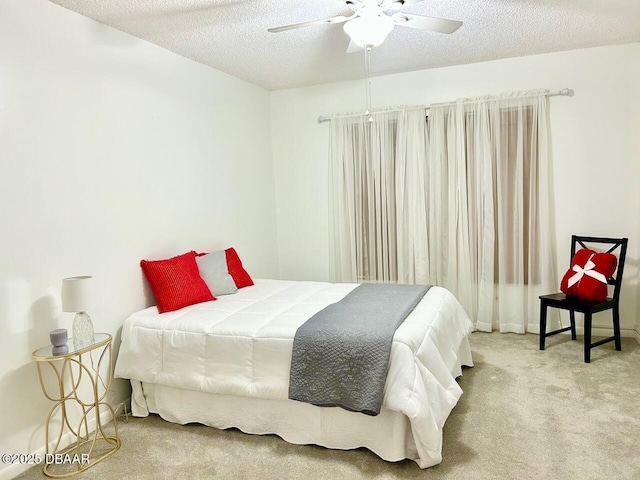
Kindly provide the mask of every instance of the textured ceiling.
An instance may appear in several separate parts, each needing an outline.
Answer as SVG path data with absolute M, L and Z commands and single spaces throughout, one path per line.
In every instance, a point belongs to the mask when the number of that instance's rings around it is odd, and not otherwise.
M 364 56 L 362 52 L 346 54 L 349 39 L 342 29 L 342 24 L 313 26 L 274 34 L 267 32 L 267 28 L 352 13 L 342 0 L 51 0 L 52 2 L 181 55 L 271 90 L 364 77 Z M 636 42 L 640 41 L 640 0 L 427 0 L 406 8 L 405 12 L 464 21 L 462 28 L 450 35 L 427 32 L 396 26 L 384 43 L 373 50 L 371 60 L 372 75 L 425 69 L 511 57 L 590 47 Z

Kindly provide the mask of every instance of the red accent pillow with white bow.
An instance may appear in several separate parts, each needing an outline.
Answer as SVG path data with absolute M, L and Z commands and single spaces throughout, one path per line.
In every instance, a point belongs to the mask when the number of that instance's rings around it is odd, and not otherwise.
M 608 285 L 607 280 L 611 278 L 615 272 L 617 265 L 617 259 L 614 254 L 606 253 L 598 253 L 589 249 L 580 249 L 574 256 L 571 263 L 571 267 L 565 274 L 561 282 L 560 290 L 568 296 L 576 296 L 583 300 L 598 301 L 606 300 L 608 293 Z

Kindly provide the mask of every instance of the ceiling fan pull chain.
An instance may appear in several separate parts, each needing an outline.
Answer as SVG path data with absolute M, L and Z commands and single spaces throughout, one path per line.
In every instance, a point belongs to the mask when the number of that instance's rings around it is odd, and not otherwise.
M 368 44 L 365 48 L 365 60 L 366 82 L 366 108 L 365 115 L 369 115 L 368 121 L 371 123 L 373 122 L 373 118 L 371 112 L 371 93 L 370 70 L 370 58 L 372 47 Z

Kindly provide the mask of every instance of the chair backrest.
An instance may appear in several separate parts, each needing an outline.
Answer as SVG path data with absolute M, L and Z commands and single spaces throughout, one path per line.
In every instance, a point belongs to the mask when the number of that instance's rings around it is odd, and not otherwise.
M 614 286 L 613 298 L 617 300 L 619 299 L 626 256 L 628 238 L 619 238 L 597 237 L 572 235 L 571 250 L 571 262 L 577 250 L 579 244 L 582 248 L 595 249 L 586 244 L 600 244 L 605 245 L 604 249 L 605 253 L 612 253 L 617 256 L 618 263 L 616 271 L 612 279 L 608 279 L 608 284 Z M 619 249 L 619 252 L 615 252 Z

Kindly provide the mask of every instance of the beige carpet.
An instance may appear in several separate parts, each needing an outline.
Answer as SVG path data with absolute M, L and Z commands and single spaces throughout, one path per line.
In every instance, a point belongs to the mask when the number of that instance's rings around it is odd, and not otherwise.
M 584 364 L 581 338 L 574 343 L 565 335 L 549 338 L 546 352 L 538 351 L 538 336 L 526 335 L 474 333 L 470 338 L 476 367 L 465 370 L 459 382 L 465 393 L 445 425 L 442 464 L 422 471 L 413 462 L 386 463 L 367 450 L 334 451 L 319 447 L 290 445 L 276 436 L 247 435 L 235 430 L 222 431 L 199 425 L 180 426 L 168 423 L 156 416 L 119 422 L 123 446 L 118 453 L 77 477 L 84 479 L 195 479 L 200 478 L 247 479 L 462 479 L 640 479 L 640 347 L 633 339 L 623 339 L 623 352 L 615 352 L 611 343 L 594 349 L 591 364 Z M 17 478 L 26 479 L 46 478 L 37 467 Z

